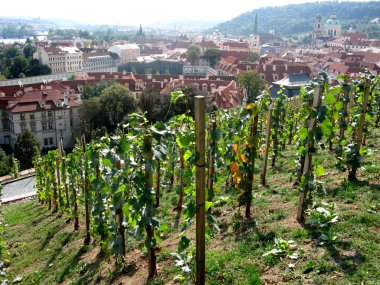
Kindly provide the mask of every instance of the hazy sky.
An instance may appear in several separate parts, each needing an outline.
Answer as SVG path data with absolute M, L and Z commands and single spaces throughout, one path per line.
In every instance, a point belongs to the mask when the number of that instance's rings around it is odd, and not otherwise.
M 197 20 L 226 21 L 242 13 L 264 6 L 279 6 L 293 3 L 316 2 L 315 0 L 271 0 L 267 1 L 247 0 L 149 0 L 112 0 L 108 1 L 104 0 L 66 0 L 62 1 L 52 0 L 18 0 L 16 5 L 14 1 L 6 0 L 1 0 L 0 9 L 0 16 L 25 17 L 57 18 L 74 20 L 81 23 L 96 24 L 127 24 L 136 26 L 140 24 L 147 25 L 158 21 L 175 20 L 181 19 L 188 20 Z

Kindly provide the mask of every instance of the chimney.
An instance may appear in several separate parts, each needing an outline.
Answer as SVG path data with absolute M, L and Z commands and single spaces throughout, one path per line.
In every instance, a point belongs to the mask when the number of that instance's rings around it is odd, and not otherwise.
M 263 64 L 263 70 L 266 71 L 266 64 Z
M 275 64 L 271 67 L 273 67 L 273 71 L 276 71 L 276 65 Z
M 152 74 L 148 73 L 147 75 L 147 79 L 151 80 L 152 78 Z
M 179 74 L 179 79 L 182 80 L 184 80 L 184 75 L 182 73 L 180 76 Z
M 165 82 L 161 81 L 161 89 L 163 89 L 163 83 Z
M 288 64 L 286 62 L 285 67 L 286 71 L 288 71 Z
M 68 95 L 69 97 L 69 92 L 64 92 L 64 103 L 67 107 L 68 106 L 69 100 Z

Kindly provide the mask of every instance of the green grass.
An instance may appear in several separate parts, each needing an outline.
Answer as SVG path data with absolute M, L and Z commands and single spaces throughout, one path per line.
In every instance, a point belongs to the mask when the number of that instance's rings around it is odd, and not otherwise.
M 294 222 L 299 192 L 293 188 L 290 179 L 293 168 L 290 163 L 295 159 L 294 151 L 291 147 L 284 151 L 278 160 L 275 168 L 268 166 L 267 187 L 258 187 L 260 175 L 256 174 L 256 182 L 252 207 L 252 219 L 247 221 L 243 218 L 245 210 L 237 204 L 237 190 L 225 189 L 226 174 L 222 171 L 216 180 L 220 189 L 217 195 L 230 196 L 232 202 L 225 202 L 212 208 L 215 216 L 220 222 L 221 230 L 220 234 L 214 233 L 213 238 L 207 242 L 207 284 L 284 284 L 380 284 L 380 264 L 379 260 L 380 244 L 380 213 L 373 210 L 380 202 L 379 152 L 375 152 L 370 156 L 365 157 L 363 169 L 359 171 L 359 183 L 350 183 L 346 181 L 346 173 L 339 173 L 334 167 L 333 155 L 326 150 L 319 152 L 316 160 L 322 163 L 327 173 L 321 179 L 327 192 L 314 193 L 314 201 L 334 203 L 339 214 L 339 222 L 331 226 L 329 232 L 337 236 L 337 240 L 330 244 L 319 245 L 321 231 Z M 66 224 L 66 217 L 53 214 L 35 201 L 29 201 L 3 207 L 3 215 L 7 224 L 4 236 L 11 254 L 11 265 L 8 269 L 8 279 L 12 280 L 17 276 L 23 276 L 22 284 L 120 284 L 125 276 L 133 278 L 139 274 L 140 268 L 126 260 L 126 266 L 116 266 L 113 258 L 98 255 L 98 239 L 88 246 L 83 245 L 84 231 L 73 232 L 73 224 Z M 159 278 L 147 284 L 168 284 L 181 272 L 174 264 L 171 253 L 176 250 L 179 236 L 182 228 L 181 220 L 176 222 L 176 212 L 172 212 L 178 198 L 174 190 L 167 185 L 163 185 L 158 218 L 166 222 L 169 226 L 168 240 L 158 253 Z M 275 238 L 294 240 L 303 252 L 296 261 L 287 257 L 263 256 L 265 252 L 273 248 Z M 377 131 L 368 138 L 368 145 L 378 145 L 380 139 Z M 133 240 L 128 240 L 128 249 L 136 249 L 138 242 Z M 144 256 L 139 253 L 136 259 L 144 265 Z M 140 278 L 136 284 L 145 284 Z M 261 163 L 257 161 L 257 168 L 260 169 Z M 288 264 L 294 264 L 294 269 L 290 268 Z

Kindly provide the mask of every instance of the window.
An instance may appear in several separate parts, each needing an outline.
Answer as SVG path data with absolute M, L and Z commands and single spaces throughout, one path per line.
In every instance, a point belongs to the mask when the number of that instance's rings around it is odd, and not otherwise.
M 53 129 L 53 122 L 48 122 L 48 129 L 51 130 Z
M 49 140 L 49 144 L 52 145 L 53 145 L 53 137 L 50 137 Z
M 42 129 L 43 131 L 47 130 L 47 124 L 44 122 L 42 122 Z
M 52 111 L 48 111 L 48 117 L 52 117 Z
M 36 123 L 35 122 L 31 122 L 30 125 L 30 129 L 31 127 L 32 132 L 36 132 Z
M 49 142 L 48 138 L 44 138 L 44 144 L 46 147 L 49 143 Z
M 42 119 L 43 118 L 47 117 L 46 116 L 46 113 L 45 112 L 41 112 Z
M 27 124 L 24 123 L 20 124 L 21 130 L 21 131 L 25 131 L 26 129 L 26 125 Z
M 2 122 L 3 124 L 3 128 L 4 130 L 8 130 L 9 128 L 9 121 L 6 119 L 5 118 Z
M 21 120 L 25 120 L 25 114 L 20 114 L 20 118 Z
M 30 119 L 33 120 L 35 119 L 35 117 L 34 113 L 32 114 L 30 114 Z

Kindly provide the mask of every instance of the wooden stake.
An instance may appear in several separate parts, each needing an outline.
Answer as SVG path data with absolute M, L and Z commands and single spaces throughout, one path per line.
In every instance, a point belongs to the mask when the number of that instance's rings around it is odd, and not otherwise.
M 266 184 L 266 172 L 267 168 L 268 156 L 270 145 L 271 130 L 272 118 L 272 109 L 270 108 L 269 110 L 267 126 L 266 143 L 266 147 L 264 155 L 262 168 L 261 179 L 261 183 L 264 187 Z
M 90 219 L 89 202 L 88 183 L 89 183 L 88 178 L 87 168 L 88 166 L 88 159 L 86 151 L 86 144 L 85 135 L 83 135 L 82 138 L 82 144 L 84 155 L 84 165 L 85 163 L 84 172 L 84 179 L 83 183 L 84 187 L 85 209 L 85 215 L 86 233 L 85 244 L 89 244 L 91 240 L 90 231 Z
M 183 198 L 184 180 L 183 181 L 184 169 L 184 162 L 183 151 L 182 149 L 178 150 L 180 151 L 180 181 L 179 186 L 180 190 L 179 197 L 178 201 L 177 206 L 175 209 L 175 210 L 180 211 L 182 210 Z
M 118 217 L 118 221 L 119 225 L 118 226 L 118 230 L 122 240 L 122 253 L 124 257 L 126 254 L 125 232 L 124 225 L 123 226 L 124 218 L 123 207 L 124 203 L 121 203 L 117 211 Z M 116 165 L 118 170 L 125 168 L 125 166 L 124 162 L 119 160 Z M 120 193 L 116 194 L 122 196 L 122 201 L 124 202 L 123 196 L 122 193 Z
M 153 155 L 152 146 L 152 135 L 148 135 L 144 137 L 144 146 L 145 168 L 145 176 L 146 182 L 145 187 L 146 211 L 148 218 L 153 218 L 153 197 L 151 193 L 152 192 L 153 182 L 152 162 Z M 153 278 L 157 272 L 156 263 L 156 259 L 155 248 L 147 248 L 148 270 L 148 277 Z M 147 225 L 146 228 L 147 238 L 154 239 L 154 230 L 151 225 Z
M 204 96 L 195 96 L 195 137 L 196 151 L 198 155 L 198 159 L 196 163 L 196 285 L 205 285 L 205 135 L 206 125 L 205 121 L 206 99 Z
M 359 153 L 362 145 L 363 139 L 363 131 L 365 123 L 365 117 L 368 105 L 368 101 L 370 92 L 371 90 L 371 85 L 370 87 L 371 80 L 366 78 L 364 95 L 362 103 L 362 109 L 361 114 L 359 120 L 359 124 L 355 146 L 355 149 L 357 153 Z M 352 169 L 349 169 L 349 173 L 348 178 L 349 181 L 353 181 L 357 180 L 356 175 L 357 167 L 353 167 Z
M 160 189 L 161 171 L 161 162 L 158 158 L 157 161 L 157 166 L 156 183 L 156 190 L 155 203 L 154 207 L 157 208 L 159 207 L 160 193 Z M 161 139 L 159 137 L 158 142 L 159 145 L 161 143 Z
M 208 200 L 211 201 L 214 197 L 214 191 L 213 187 L 215 172 L 215 159 L 216 139 L 216 133 L 215 135 L 216 129 L 216 124 L 215 120 L 212 120 L 211 123 L 210 130 L 211 134 L 210 149 L 208 171 Z
M 312 152 L 309 151 L 314 147 L 314 139 L 308 140 L 305 159 L 305 161 L 303 166 L 303 170 L 302 174 L 305 175 L 311 171 L 312 165 Z M 300 191 L 299 200 L 297 214 L 297 220 L 301 222 L 304 221 L 304 212 L 306 205 L 306 201 L 307 191 L 304 189 L 301 193 Z M 323 92 L 323 85 L 318 85 L 315 89 L 314 94 L 313 109 L 319 110 L 321 104 L 321 100 Z M 315 118 L 312 118 L 309 125 L 309 129 L 314 134 L 317 122 Z

